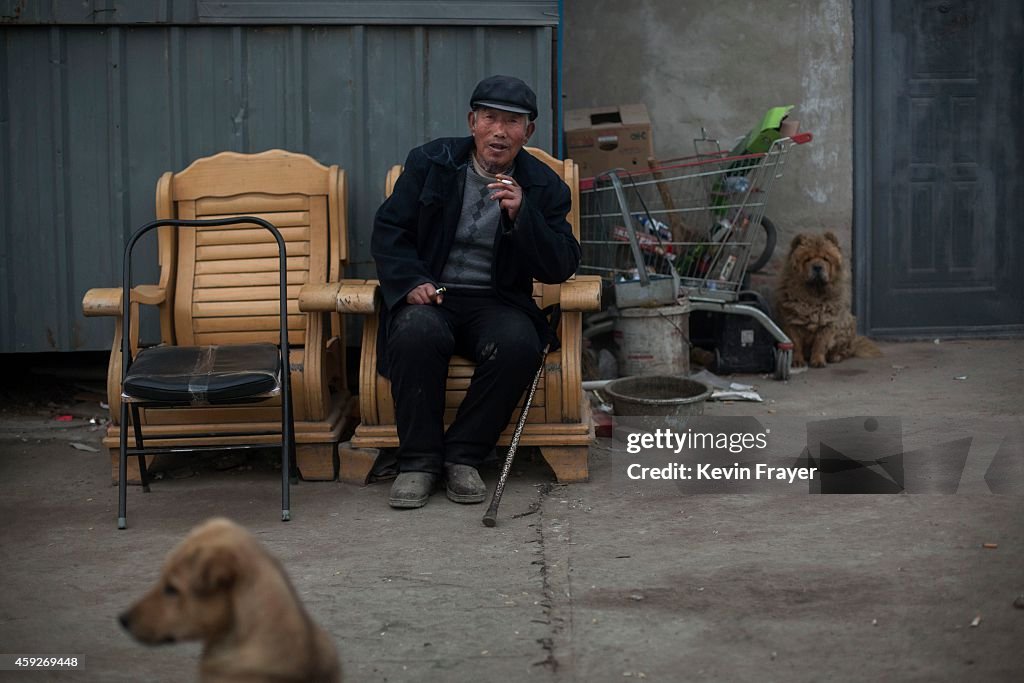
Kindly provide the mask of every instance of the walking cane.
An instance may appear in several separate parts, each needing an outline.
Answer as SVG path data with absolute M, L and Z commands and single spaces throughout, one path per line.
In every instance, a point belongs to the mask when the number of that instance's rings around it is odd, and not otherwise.
M 489 507 L 482 520 L 484 525 L 488 527 L 496 527 L 497 512 L 508 476 L 513 462 L 518 445 L 539 380 L 543 372 L 548 352 L 551 348 L 550 341 L 542 351 L 540 365 L 535 375 L 528 395 L 521 411 L 519 419 L 511 441 L 510 446 Z M 556 305 L 552 308 L 551 319 L 551 326 L 557 331 L 558 322 L 560 318 L 560 308 Z

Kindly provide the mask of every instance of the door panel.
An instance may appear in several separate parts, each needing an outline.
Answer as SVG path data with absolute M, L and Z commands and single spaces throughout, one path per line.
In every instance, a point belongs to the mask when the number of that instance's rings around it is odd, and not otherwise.
M 880 336 L 908 337 L 938 334 L 964 336 L 1024 332 L 1024 290 L 1021 157 L 1024 153 L 1021 126 L 1023 42 L 1019 38 L 1024 27 L 1022 3 L 975 0 L 891 0 L 871 2 L 871 12 L 859 14 L 858 28 L 870 27 L 870 71 L 859 69 L 858 78 L 871 74 L 867 90 L 870 102 L 870 181 L 869 224 L 857 227 L 870 233 L 868 276 L 860 293 L 869 334 Z

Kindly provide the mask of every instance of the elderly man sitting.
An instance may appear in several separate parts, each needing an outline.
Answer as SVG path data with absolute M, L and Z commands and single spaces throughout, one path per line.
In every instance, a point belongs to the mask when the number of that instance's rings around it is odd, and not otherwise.
M 480 503 L 486 496 L 486 488 L 476 468 L 494 447 L 538 365 L 543 346 L 555 337 L 532 297 L 532 280 L 560 284 L 574 273 L 580 261 L 580 247 L 566 219 L 571 202 L 569 189 L 552 170 L 522 150 L 535 130 L 536 94 L 519 78 L 495 75 L 480 82 L 472 94 L 468 119 L 470 137 L 438 139 L 411 150 L 392 194 L 377 211 L 371 245 L 384 300 L 380 329 L 378 369 L 391 380 L 400 444 L 397 457 L 400 472 L 391 489 L 389 504 L 397 508 L 423 507 L 443 474 L 449 499 L 461 503 Z M 454 353 L 473 360 L 477 366 L 465 398 L 448 430 L 444 429 L 445 389 L 448 365 Z

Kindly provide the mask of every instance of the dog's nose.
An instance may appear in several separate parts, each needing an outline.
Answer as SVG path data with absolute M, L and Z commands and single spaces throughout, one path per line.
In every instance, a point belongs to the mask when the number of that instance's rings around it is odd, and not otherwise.
M 812 269 L 815 274 L 821 273 L 823 269 L 823 266 L 819 264 L 813 264 Z
M 124 629 L 130 630 L 130 617 L 129 612 L 123 612 L 118 618 L 118 620 Z

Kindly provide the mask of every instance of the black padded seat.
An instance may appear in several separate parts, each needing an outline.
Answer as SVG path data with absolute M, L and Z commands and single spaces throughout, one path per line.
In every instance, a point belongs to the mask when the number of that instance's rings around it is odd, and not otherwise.
M 139 351 L 123 383 L 124 394 L 132 399 L 172 403 L 205 404 L 230 403 L 267 394 L 279 388 L 280 369 L 280 354 L 276 345 L 268 343 L 201 346 L 194 347 L 158 346 Z
M 263 447 L 279 432 L 264 424 L 238 431 L 213 425 L 210 432 L 197 434 L 193 431 L 166 432 L 146 447 L 141 410 L 158 412 L 162 407 L 184 411 L 193 406 L 226 405 L 256 402 L 274 396 L 280 396 L 281 419 L 280 436 L 281 460 L 281 520 L 290 521 L 290 485 L 295 455 L 295 431 L 289 367 L 290 349 L 287 327 L 288 305 L 286 243 L 275 225 L 257 216 L 229 216 L 220 218 L 200 220 L 166 218 L 150 222 L 136 230 L 125 245 L 121 302 L 132 302 L 131 255 L 136 242 L 149 231 L 170 225 L 176 229 L 256 224 L 271 233 L 277 245 L 279 292 L 277 313 L 279 346 L 269 342 L 197 346 L 162 345 L 132 353 L 131 341 L 138 324 L 132 305 L 122 305 L 121 368 L 122 397 L 119 414 L 118 507 L 118 529 L 127 529 L 127 464 L 129 455 L 137 456 L 143 492 L 149 492 L 146 457 L 150 455 L 196 451 Z M 134 433 L 134 447 L 129 446 L 129 429 Z M 209 439 L 209 444 L 200 449 L 198 439 Z M 252 436 L 252 441 L 240 440 Z

